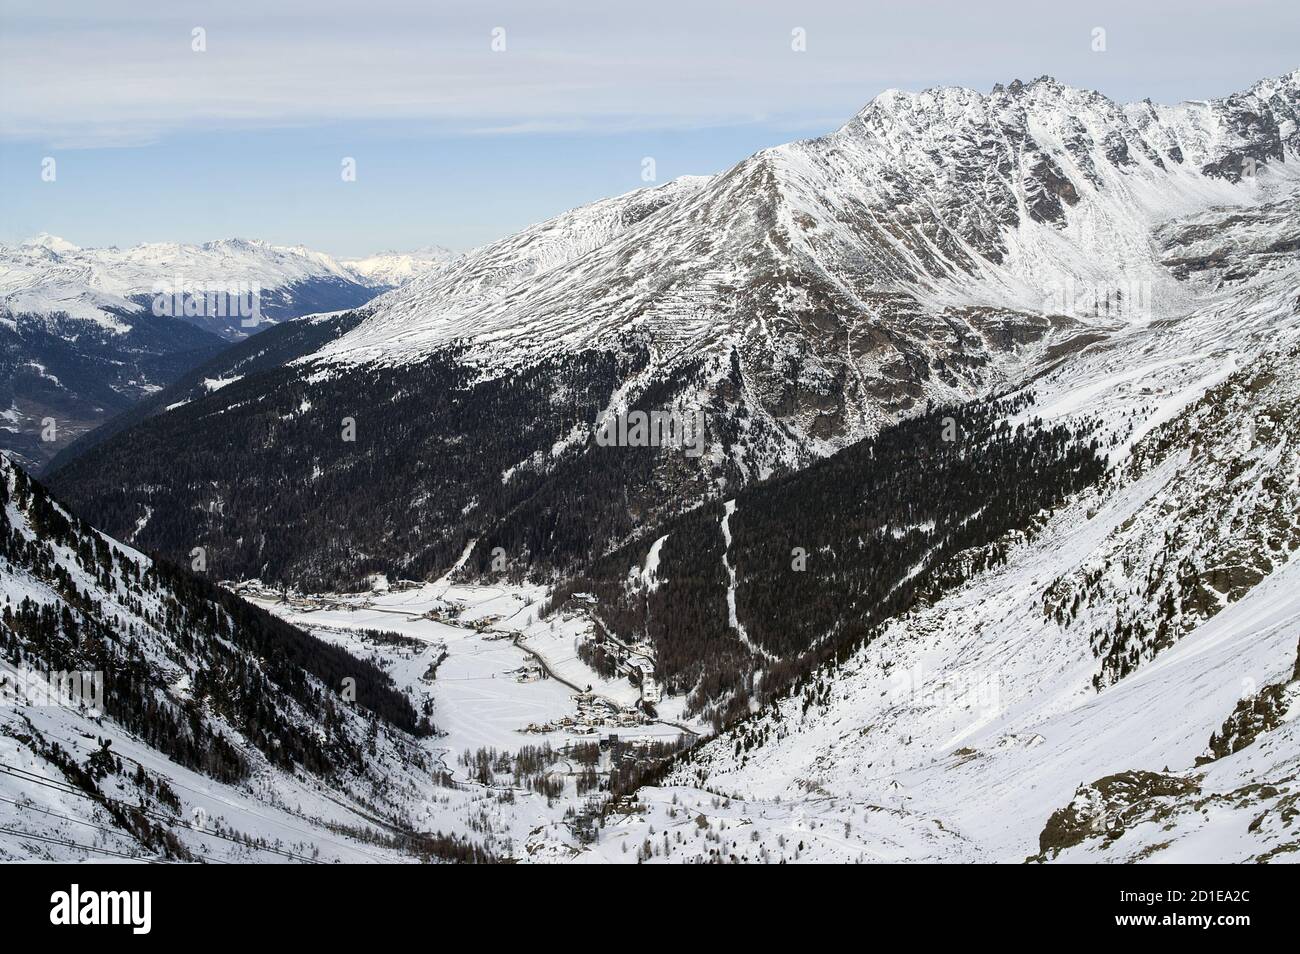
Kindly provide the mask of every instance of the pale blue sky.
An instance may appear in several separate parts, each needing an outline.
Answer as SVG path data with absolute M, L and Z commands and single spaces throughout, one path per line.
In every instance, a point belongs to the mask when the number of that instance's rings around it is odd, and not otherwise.
M 917 3 L 703 0 L 638 3 L 530 0 L 463 2 L 368 0 L 227 0 L 221 3 L 0 0 L 0 241 L 49 230 L 84 246 L 239 236 L 310 245 L 342 256 L 435 243 L 466 249 L 581 203 L 641 186 L 641 158 L 654 156 L 659 179 L 717 172 L 761 147 L 832 130 L 883 89 L 956 84 L 979 88 L 1044 74 L 1124 100 L 1172 101 L 1221 95 L 1300 66 L 1300 4 L 1276 2 Z M 339 165 L 345 155 L 357 159 L 357 181 L 342 182 Z M 57 159 L 57 182 L 41 181 L 41 160 Z M 1093 28 L 1106 29 L 1106 52 L 1092 52 Z M 806 30 L 806 52 L 790 49 L 794 28 Z M 206 30 L 206 52 L 191 50 L 195 27 Z M 505 29 L 505 50 L 490 48 L 497 27 Z

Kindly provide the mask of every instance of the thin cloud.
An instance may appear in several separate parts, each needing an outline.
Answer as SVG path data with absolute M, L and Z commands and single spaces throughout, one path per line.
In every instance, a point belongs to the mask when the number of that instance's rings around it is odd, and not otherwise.
M 981 86 L 1051 70 L 1064 80 L 1122 97 L 1161 96 L 1170 77 L 1203 75 L 1204 47 L 1217 39 L 1210 29 L 1163 50 L 1145 32 L 1142 58 L 1126 58 L 1125 38 L 1157 21 L 1180 42 L 1197 15 L 1179 3 L 1181 25 L 1168 26 L 1168 10 L 1105 2 L 1094 5 L 1086 21 L 1024 2 L 990 17 L 955 3 L 912 10 L 893 4 L 807 2 L 798 4 L 662 2 L 651 8 L 588 3 L 506 2 L 449 10 L 380 0 L 275 4 L 231 2 L 216 8 L 186 3 L 135 3 L 125 10 L 74 0 L 51 10 L 34 3 L 3 0 L 0 36 L 0 136 L 70 147 L 139 144 L 194 131 L 390 120 L 444 124 L 451 131 L 493 135 L 594 130 L 601 122 L 621 130 L 691 128 L 772 118 L 807 128 L 812 117 L 849 116 L 881 89 L 955 83 Z M 1295 16 L 1270 12 L 1270 36 L 1253 41 L 1275 59 L 1279 33 L 1296 39 Z M 1109 59 L 1090 55 L 1088 43 L 1092 21 L 1112 23 Z M 1278 64 L 1241 63 L 1241 81 L 1295 66 L 1278 60 Z M 807 53 L 791 50 L 791 30 L 807 31 Z M 1228 92 L 1186 85 L 1179 98 Z M 206 52 L 192 51 L 192 30 L 205 29 Z M 492 52 L 492 30 L 504 27 L 506 50 Z

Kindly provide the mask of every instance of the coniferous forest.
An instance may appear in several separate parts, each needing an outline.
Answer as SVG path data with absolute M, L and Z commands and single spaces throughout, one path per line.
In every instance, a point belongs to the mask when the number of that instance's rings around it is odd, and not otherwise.
M 60 611 L 27 598 L 6 601 L 0 612 L 0 651 L 10 663 L 46 672 L 103 672 L 104 712 L 176 761 L 221 780 L 232 781 L 247 775 L 247 758 L 203 716 L 215 712 L 275 764 L 324 775 L 362 757 L 357 741 L 344 732 L 339 689 L 345 677 L 355 680 L 355 703 L 376 717 L 419 736 L 434 731 L 380 669 L 316 638 L 190 572 L 164 562 L 135 559 L 56 504 L 41 486 L 13 465 L 6 465 L 0 488 L 0 556 L 9 571 L 29 573 L 51 586 L 65 603 Z M 179 705 L 164 690 L 164 668 L 142 650 L 146 634 L 119 622 L 112 606 L 77 584 L 67 567 L 67 558 L 94 580 L 96 592 L 106 592 L 155 631 L 166 633 L 175 655 L 172 666 L 195 671 L 185 704 Z M 29 538 L 9 519 L 8 504 L 24 515 L 36 538 Z M 320 726 L 287 716 L 285 704 L 313 714 Z
M 1006 421 L 1032 401 L 1028 394 L 1016 398 L 932 408 L 799 473 L 757 484 L 737 494 L 730 517 L 723 502 L 714 502 L 666 524 L 598 560 L 556 590 L 554 606 L 576 591 L 596 594 L 603 622 L 623 640 L 651 639 L 670 692 L 692 692 L 692 707 L 697 711 L 720 699 L 730 699 L 723 722 L 748 712 L 751 694 L 767 699 L 782 692 L 819 663 L 863 643 L 882 622 L 1002 561 L 1007 533 L 1032 531 L 1039 514 L 1098 479 L 1104 470 L 1097 444 L 1085 433 L 1030 421 L 1013 426 Z M 652 583 L 638 579 L 651 547 L 662 537 Z M 730 623 L 728 564 L 734 572 L 735 616 L 745 638 Z

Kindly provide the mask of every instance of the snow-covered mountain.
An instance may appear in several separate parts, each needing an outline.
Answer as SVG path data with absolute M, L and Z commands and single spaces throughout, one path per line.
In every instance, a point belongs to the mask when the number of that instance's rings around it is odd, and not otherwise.
M 1127 325 L 1181 315 L 1212 291 L 1186 282 L 1157 229 L 1219 207 L 1255 208 L 1292 194 L 1298 175 L 1300 77 L 1300 70 L 1219 100 L 1170 106 L 1119 103 L 1046 77 L 981 93 L 959 88 L 883 93 L 829 136 L 764 150 L 712 179 L 684 181 L 589 206 L 468 254 L 459 264 L 384 297 L 365 321 L 303 363 L 352 365 L 416 363 L 450 345 L 465 347 L 465 359 L 496 373 L 560 353 L 645 347 L 650 364 L 616 396 L 624 403 L 700 364 L 704 400 L 735 392 L 727 418 L 745 409 L 747 433 L 720 451 L 745 477 L 766 475 L 836 450 L 929 400 L 963 399 L 1010 385 L 1058 359 L 1060 353 Z M 560 255 L 531 254 L 537 244 L 557 235 Z M 608 234 L 600 225 L 615 216 L 627 224 Z
M 416 455 L 416 469 L 392 487 L 393 501 L 364 494 L 364 571 L 416 575 L 451 564 L 467 538 L 486 540 L 495 527 L 519 550 L 517 566 L 570 559 L 560 544 L 536 538 L 524 521 L 562 521 L 575 485 L 596 496 L 603 530 L 590 545 L 602 549 L 671 514 L 763 478 L 798 469 L 934 402 L 958 402 L 1017 387 L 1089 347 L 1219 302 L 1238 276 L 1219 272 L 1211 222 L 1223 221 L 1258 245 L 1251 268 L 1272 268 L 1294 224 L 1299 71 L 1219 100 L 1175 106 L 1125 105 L 1045 78 L 980 94 L 965 88 L 882 94 L 829 136 L 761 151 L 714 178 L 681 180 L 585 206 L 478 249 L 383 296 L 362 310 L 356 327 L 260 383 L 251 378 L 184 409 L 186 422 L 151 421 L 168 448 L 199 421 L 230 431 L 235 448 L 255 440 L 269 399 L 284 422 L 305 402 L 332 422 L 374 407 L 357 447 L 285 441 L 273 466 L 264 453 L 226 471 L 228 501 L 267 499 L 258 471 L 293 472 L 306 487 L 331 466 L 340 454 L 361 454 L 375 468 L 385 455 Z M 635 408 L 702 411 L 709 436 L 701 456 L 657 455 L 612 478 L 593 439 L 594 422 Z M 176 493 L 165 473 L 135 476 L 125 443 L 73 473 L 53 475 L 57 486 L 102 521 L 123 521 L 122 482 L 136 512 Z M 227 509 L 223 529 L 255 551 L 265 511 L 234 518 Z M 476 446 L 472 477 L 438 448 Z M 454 389 L 456 407 L 430 408 L 432 386 Z M 185 501 L 189 535 L 211 526 Z M 251 573 L 275 572 L 280 559 L 248 566 Z M 412 523 L 444 533 L 413 540 Z M 287 578 L 308 570 L 295 558 Z M 487 438 L 481 415 L 496 415 Z
M 340 262 L 354 273 L 375 284 L 391 287 L 400 286 L 425 273 L 442 268 L 459 257 L 458 253 L 440 246 L 434 245 L 407 252 L 385 251 L 361 258 L 345 259 Z
M 230 340 L 245 337 L 270 323 L 314 312 L 352 308 L 371 299 L 384 285 L 326 255 L 301 246 L 283 247 L 256 240 L 230 239 L 201 244 L 149 243 L 127 248 L 82 248 L 55 236 L 43 234 L 16 246 L 0 246 L 0 292 L 6 312 L 46 315 L 64 313 L 70 318 L 100 323 L 111 331 L 124 331 L 130 324 L 128 316 L 149 310 L 187 320 Z M 224 299 L 220 312 L 205 298 L 219 295 Z M 192 297 L 197 307 L 187 310 L 184 305 Z
M 928 563 L 960 525 L 899 526 L 898 537 L 922 533 L 927 557 L 899 574 L 898 586 L 934 571 L 946 584 L 925 589 L 908 609 L 846 642 L 791 688 L 787 681 L 752 715 L 687 757 L 655 801 L 688 787 L 728 793 L 749 817 L 796 817 L 802 857 L 880 860 L 1254 861 L 1291 859 L 1300 737 L 1295 732 L 1300 614 L 1294 583 L 1300 563 L 1300 300 L 1296 298 L 1300 195 L 1282 188 L 1247 206 L 1216 207 L 1167 221 L 1152 231 L 1154 254 L 1183 285 L 1188 308 L 1176 316 L 1127 323 L 1061 359 L 1008 399 L 1030 402 L 1006 421 L 1012 427 L 1064 424 L 1082 427 L 1100 439 L 1108 467 L 1104 478 L 996 544 Z M 732 601 L 734 640 L 761 638 L 779 578 L 764 577 L 765 554 L 751 547 L 726 553 L 732 577 L 718 573 L 714 599 Z M 808 574 L 831 581 L 842 607 L 854 606 L 853 550 L 829 550 L 804 517 L 805 528 L 773 542 L 806 548 Z M 683 579 L 688 565 L 650 532 L 628 560 L 638 567 L 656 552 L 655 580 Z M 762 487 L 729 505 L 730 539 L 744 539 L 746 517 L 764 527 Z M 747 683 L 760 688 L 791 665 L 787 651 L 776 660 L 757 654 Z M 792 857 L 790 846 L 761 833 L 745 856 Z M 654 603 L 659 619 L 702 603 L 697 585 L 688 604 Z
M 114 535 L 181 560 L 201 540 L 229 575 L 312 589 L 370 586 L 375 573 L 427 581 L 373 609 L 368 593 L 275 605 L 353 634 L 362 608 L 424 629 L 446 618 L 455 579 L 477 580 L 478 625 L 608 691 L 653 672 L 656 695 L 646 718 L 716 735 L 674 760 L 630 805 L 605 797 L 591 842 L 555 834 L 553 816 L 502 797 L 469 827 L 529 832 L 516 857 L 612 861 L 977 860 L 1278 860 L 1294 857 L 1300 735 L 1295 730 L 1300 641 L 1300 135 L 1296 128 L 1300 70 L 1218 101 L 1121 105 L 1045 78 L 980 94 L 959 89 L 883 94 L 833 135 L 763 151 L 715 178 L 682 180 L 576 209 L 416 278 L 352 314 L 304 322 L 273 360 L 247 342 L 236 363 L 52 474 L 54 489 Z M 631 410 L 700 410 L 708 426 L 700 454 L 598 441 L 598 423 Z M 592 789 L 568 777 L 557 784 L 576 817 Z M 479 759 L 485 787 L 516 763 L 490 752 Z M 461 731 L 521 730 L 509 721 L 482 726 L 451 709 Z M 389 658 L 394 673 L 426 672 L 423 658 Z M 518 717 L 514 690 L 490 701 Z M 512 657 L 512 683 L 533 678 Z
M 1218 205 L 1253 205 L 1289 174 L 1285 153 L 1300 144 L 1300 71 L 1220 100 L 1175 106 L 1123 105 L 1045 77 L 982 94 L 958 87 L 913 94 L 887 90 L 830 136 L 764 150 L 710 181 L 692 180 L 644 193 L 656 203 L 614 236 L 602 233 L 598 223 L 629 198 L 596 204 L 469 254 L 458 269 L 390 295 L 362 326 L 321 353 L 338 361 L 413 360 L 450 341 L 467 340 L 484 360 L 513 360 L 538 351 L 596 346 L 639 332 L 666 362 L 683 349 L 730 349 L 765 321 L 768 348 L 784 354 L 817 310 L 831 311 L 842 335 L 888 320 L 890 297 L 911 299 L 927 317 L 975 307 L 1074 314 L 1080 303 L 1060 300 L 1063 289 L 1104 293 L 1145 285 L 1145 297 L 1094 316 L 1091 297 L 1082 318 L 1161 317 L 1186 308 L 1186 288 L 1166 269 L 1149 237 L 1155 225 Z M 516 269 L 511 254 L 549 233 L 586 235 L 590 245 Z M 458 294 L 460 278 L 490 271 L 495 294 Z

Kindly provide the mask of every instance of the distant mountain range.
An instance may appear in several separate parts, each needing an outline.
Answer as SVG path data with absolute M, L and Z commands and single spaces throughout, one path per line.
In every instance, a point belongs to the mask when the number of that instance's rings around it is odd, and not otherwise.
M 82 248 L 60 237 L 42 234 L 17 246 L 0 246 L 0 299 L 9 312 L 44 315 L 62 313 L 72 318 L 100 322 L 112 330 L 120 324 L 120 312 L 160 311 L 155 302 L 172 311 L 171 296 L 193 296 L 201 306 L 204 295 L 256 296 L 259 315 L 217 315 L 211 307 L 198 314 L 187 314 L 182 307 L 174 315 L 230 340 L 248 336 L 268 324 L 309 313 L 350 308 L 366 302 L 377 294 L 454 260 L 457 254 L 435 246 L 410 253 L 384 252 L 366 258 L 341 261 L 302 246 L 284 247 L 256 240 L 230 239 L 195 245 L 176 243 L 151 243 L 125 248 Z
M 410 254 L 386 253 L 346 263 L 302 247 L 278 247 L 264 242 L 235 239 L 195 245 L 156 243 L 126 248 L 85 249 L 56 236 L 43 234 L 16 246 L 0 246 L 0 366 L 7 372 L 0 396 L 5 422 L 0 428 L 0 447 L 14 450 L 28 466 L 40 466 L 71 440 L 175 380 L 177 376 L 220 352 L 224 342 L 240 340 L 278 323 L 307 314 L 350 309 L 407 280 L 454 259 L 454 253 L 436 247 Z
M 341 264 L 354 273 L 373 283 L 391 287 L 397 287 L 428 272 L 436 270 L 454 261 L 460 254 L 440 246 L 434 245 L 408 252 L 385 251 L 361 258 L 341 260 Z

